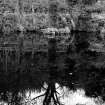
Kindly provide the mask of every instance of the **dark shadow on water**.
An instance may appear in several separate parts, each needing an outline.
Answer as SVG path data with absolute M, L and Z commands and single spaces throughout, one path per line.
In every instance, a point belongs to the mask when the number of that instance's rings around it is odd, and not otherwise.
M 35 52 L 32 58 L 32 52 L 29 52 L 19 53 L 15 51 L 8 52 L 8 57 L 6 60 L 6 54 L 4 51 L 0 51 L 0 100 L 2 100 L 6 101 L 12 105 L 20 105 L 21 101 L 24 96 L 26 90 L 32 90 L 32 91 L 36 90 L 40 91 L 43 87 L 43 86 L 45 82 L 48 86 L 46 90 L 44 95 L 45 97 L 43 101 L 43 105 L 49 105 L 52 99 L 54 103 L 54 105 L 61 105 L 61 104 L 57 96 L 58 93 L 57 93 L 55 85 L 56 83 L 60 84 L 60 87 L 65 86 L 72 90 L 75 90 L 79 88 L 83 88 L 86 92 L 86 95 L 95 97 L 100 96 L 104 97 L 103 98 L 104 100 L 105 96 L 104 94 L 105 90 L 105 85 L 104 81 L 105 79 L 104 75 L 105 71 L 104 69 L 104 65 L 105 64 L 101 65 L 103 63 L 102 58 L 105 58 L 105 56 L 103 53 L 93 52 L 89 50 L 88 49 L 89 45 L 88 40 L 88 32 L 86 36 L 83 35 L 87 33 L 76 33 L 72 35 L 76 36 L 73 44 L 69 46 L 67 52 L 63 53 L 57 53 L 56 50 L 56 40 L 54 39 L 49 40 L 49 44 L 48 49 L 49 47 L 48 53 L 44 52 Z M 19 92 L 22 93 L 23 96 L 19 96 Z M 12 95 L 9 96 L 10 92 Z M 10 99 L 8 98 L 13 97 Z M 96 66 L 99 65 L 98 67 Z

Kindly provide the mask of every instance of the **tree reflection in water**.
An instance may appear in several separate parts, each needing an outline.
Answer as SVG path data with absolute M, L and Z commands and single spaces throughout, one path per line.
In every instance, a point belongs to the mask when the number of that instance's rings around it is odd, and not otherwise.
M 55 85 L 54 77 L 58 76 L 55 74 L 57 73 L 56 70 L 57 72 L 56 67 L 56 39 L 53 39 L 53 38 L 49 40 L 49 44 L 48 55 L 48 63 L 49 61 L 48 65 L 50 77 L 49 78 L 48 86 L 47 90 L 45 94 L 45 98 L 43 102 L 43 105 L 49 105 L 51 102 L 52 99 L 54 101 L 54 105 L 60 105 L 59 98 L 58 100 L 57 93 Z
M 25 96 L 26 90 L 32 90 L 32 91 L 36 90 L 41 91 L 42 88 L 45 89 L 45 93 L 41 95 L 41 96 L 45 96 L 43 103 L 43 105 L 49 105 L 53 99 L 54 104 L 57 105 L 59 104 L 60 105 L 60 103 L 57 96 L 57 93 L 55 85 L 56 81 L 56 75 L 54 74 L 58 73 L 59 75 L 59 72 L 57 72 L 56 65 L 56 48 L 55 50 L 56 43 L 55 39 L 51 39 L 51 41 L 49 41 L 49 51 L 48 55 L 41 53 L 40 53 L 36 55 L 34 53 L 34 57 L 32 58 L 30 53 L 26 53 L 24 54 L 25 58 L 24 59 L 23 55 L 20 56 L 21 62 L 19 62 L 18 66 L 15 67 L 14 65 L 16 64 L 17 66 L 17 60 L 15 63 L 15 61 L 13 62 L 14 57 L 18 57 L 14 54 L 16 54 L 16 52 L 9 53 L 8 56 L 8 63 L 6 68 L 6 72 L 3 72 L 5 71 L 5 67 L 2 68 L 2 65 L 1 66 L 2 70 L 3 70 L 0 74 L 0 91 L 1 95 L 0 99 L 4 101 L 8 102 L 8 104 L 13 105 L 21 105 L 21 103 Z M 46 90 L 43 86 L 43 85 L 46 82 L 48 86 Z M 0 57 L 3 59 L 5 59 L 5 55 L 4 55 Z M 39 96 L 37 97 L 31 100 L 37 99 L 36 98 L 41 97 Z M 45 64 L 46 62 L 47 60 L 47 65 Z M 1 59 L 1 63 L 2 63 L 2 61 Z M 42 61 L 40 60 L 44 60 Z M 1 53 L 2 55 L 2 52 Z M 36 61 L 37 60 L 39 61 Z M 45 60 L 45 63 L 44 61 Z
M 103 60 L 105 56 L 104 54 L 90 51 L 85 47 L 88 47 L 87 38 L 84 41 L 84 33 L 77 35 L 75 40 L 78 40 L 76 44 L 73 44 L 74 48 L 73 49 L 71 45 L 68 51 L 66 54 L 56 53 L 56 40 L 52 39 L 49 42 L 49 49 L 48 54 L 39 52 L 40 53 L 34 53 L 32 58 L 32 53 L 28 52 L 23 54 L 23 55 L 17 55 L 16 56 L 17 52 L 8 52 L 8 62 L 5 62 L 5 57 L 4 52 L 0 52 L 0 81 L 0 100 L 6 102 L 10 105 L 22 105 L 23 100 L 26 96 L 26 92 L 28 91 L 32 92 L 36 91 L 40 92 L 44 89 L 43 93 L 38 96 L 32 98 L 31 101 L 35 101 L 39 98 L 43 97 L 43 105 L 49 105 L 52 103 L 55 105 L 62 105 L 61 101 L 59 97 L 60 95 L 57 90 L 56 83 L 58 83 L 61 87 L 65 86 L 72 90 L 80 88 L 84 89 L 86 93 L 86 95 L 93 97 L 103 96 L 101 97 L 105 99 L 104 91 L 105 93 L 105 88 L 104 90 L 105 85 L 104 80 L 105 80 L 104 75 L 105 74 L 104 67 L 104 66 L 100 64 L 104 64 Z M 16 58 L 22 59 L 20 60 L 22 61 L 17 64 L 18 61 L 14 59 Z M 84 44 L 83 48 L 81 50 L 81 44 Z M 47 87 L 44 87 L 45 82 L 47 85 Z M 7 64 L 7 67 L 5 67 L 5 63 Z M 83 38 L 80 38 L 82 34 Z M 83 43 L 81 43 L 81 40 L 83 40 Z M 26 102 L 27 104 L 25 105 L 30 105 Z M 99 65 L 97 68 L 97 64 Z M 17 57 L 20 56 L 21 58 Z

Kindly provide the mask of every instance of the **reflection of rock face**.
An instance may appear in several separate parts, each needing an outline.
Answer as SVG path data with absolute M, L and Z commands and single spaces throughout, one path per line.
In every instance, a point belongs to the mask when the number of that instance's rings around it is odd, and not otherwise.
M 0 76 L 0 88 L 1 90 L 5 88 L 5 89 L 10 91 L 14 90 L 18 88 L 17 92 L 18 91 L 22 90 L 21 89 L 25 90 L 26 89 L 37 89 L 41 88 L 42 85 L 43 87 L 43 83 L 47 81 L 48 82 L 50 82 L 48 89 L 50 89 L 50 91 L 48 91 L 49 94 L 54 97 L 55 86 L 55 82 L 60 82 L 62 85 L 64 81 L 67 87 L 67 83 L 68 85 L 72 81 L 70 80 L 74 79 L 73 82 L 74 84 L 78 84 L 77 83 L 87 88 L 89 86 L 90 88 L 91 84 L 93 84 L 95 79 L 98 79 L 92 77 L 97 77 L 97 75 L 92 74 L 91 78 L 93 79 L 92 82 L 93 83 L 87 84 L 91 81 L 89 77 L 89 79 L 86 79 L 90 76 L 88 74 L 94 70 L 94 68 L 87 70 L 89 69 L 84 69 L 88 67 L 88 65 L 89 64 L 85 63 L 81 65 L 79 64 L 78 66 L 78 62 L 81 63 L 83 63 L 85 58 L 84 58 L 81 57 L 79 61 L 79 57 L 76 63 L 77 63 L 77 67 L 76 71 L 73 71 L 73 72 L 77 74 L 73 76 L 74 77 L 77 75 L 77 78 L 74 78 L 72 78 L 72 70 L 69 74 L 68 73 L 70 79 L 64 80 L 64 74 L 65 70 L 61 68 L 63 72 L 59 72 L 56 70 L 61 69 L 57 66 L 59 62 L 60 67 L 61 66 L 63 66 L 65 57 L 69 58 L 71 55 L 63 55 L 62 53 L 57 53 L 55 52 L 56 48 L 56 41 L 55 39 L 51 39 L 49 42 L 49 54 L 51 58 L 48 61 L 48 54 L 43 52 L 38 52 L 34 53 L 33 59 L 31 56 L 32 52 L 29 52 L 20 54 L 18 49 L 15 50 L 17 51 L 10 51 L 9 53 L 7 48 L 7 52 L 3 51 L 0 52 L 0 71 L 1 69 Z M 88 39 L 84 36 L 87 33 L 82 33 L 83 36 L 81 40 L 81 34 L 79 34 L 80 38 L 78 37 L 77 36 L 78 42 L 84 40 L 85 42 L 84 38 Z M 50 70 L 52 70 L 53 71 L 49 73 L 49 72 L 45 70 L 49 70 L 48 66 L 48 62 L 49 63 L 53 65 L 50 65 Z M 3 74 L 3 70 L 5 70 L 5 66 L 8 66 L 6 67 L 7 71 L 7 75 Z M 70 64 L 67 65 L 70 66 L 69 71 L 72 67 L 73 68 L 72 65 L 70 67 L 71 62 L 73 63 L 73 61 L 69 59 L 70 60 L 68 60 Z M 21 64 L 17 64 L 17 58 L 21 60 Z M 68 101 L 69 103 L 71 98 L 66 98 Z M 53 79 L 55 81 L 50 81 Z M 56 59 L 56 62 L 51 62 L 54 61 L 55 61 Z M 102 73 L 103 75 L 104 78 L 104 73 Z M 87 67 L 85 66 L 83 65 L 87 65 Z M 49 78 L 50 76 L 50 80 L 48 80 Z M 70 105 L 74 105 L 76 104 L 72 104 Z M 95 87 L 91 87 L 94 88 L 95 90 Z M 5 43 L 4 47 L 6 45 Z M 72 55 L 72 56 L 76 56 L 74 55 Z M 78 56 L 77 54 L 76 58 Z M 54 63 L 56 64 L 55 66 L 54 64 Z M 100 83 L 100 82 L 101 81 L 97 82 Z M 53 57 L 56 56 L 58 57 Z M 6 57 L 5 55 L 6 53 Z M 86 62 L 88 62 L 87 60 Z M 99 69 L 98 71 L 100 71 Z M 86 72 L 86 76 L 85 74 Z M 78 75 L 79 73 L 79 77 Z M 81 83 L 82 81 L 82 85 Z M 81 98 L 83 99 L 85 98 Z M 85 100 L 81 100 L 83 101 Z M 67 102 L 66 100 L 65 102 Z M 39 35 L 38 36 L 39 38 Z M 78 55 L 78 52 L 77 53 Z M 83 59 L 83 62 L 82 60 Z M 91 61 L 90 62 L 91 64 Z M 82 67 L 79 67 L 80 66 Z M 85 68 L 82 68 L 83 67 Z M 75 68 L 73 69 L 74 70 Z M 84 76 L 81 76 L 82 75 Z M 68 80 L 68 83 L 67 82 Z M 101 87 L 101 84 L 100 85 Z M 50 98 L 51 100 L 51 97 Z M 78 97 L 77 98 L 78 100 Z M 75 103 L 75 100 L 74 101 Z

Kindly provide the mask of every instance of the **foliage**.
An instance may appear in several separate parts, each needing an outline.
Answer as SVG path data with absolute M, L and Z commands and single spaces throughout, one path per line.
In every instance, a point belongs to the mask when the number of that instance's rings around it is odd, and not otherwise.
M 68 76 L 69 84 L 70 84 L 69 86 L 71 89 L 82 88 L 86 91 L 86 95 L 93 97 L 96 97 L 101 96 L 105 101 L 104 91 L 105 93 L 105 86 L 104 79 L 105 81 L 104 72 L 105 72 L 104 69 L 105 69 L 104 64 L 105 64 L 103 59 L 101 58 L 105 58 L 105 55 L 103 53 L 95 51 L 92 51 L 88 49 L 90 45 L 89 46 L 88 39 L 88 33 L 87 35 L 82 32 L 83 33 L 76 33 L 76 45 L 75 43 L 76 48 L 72 56 L 72 51 L 69 56 L 68 58 L 67 56 L 65 68 L 66 73 Z

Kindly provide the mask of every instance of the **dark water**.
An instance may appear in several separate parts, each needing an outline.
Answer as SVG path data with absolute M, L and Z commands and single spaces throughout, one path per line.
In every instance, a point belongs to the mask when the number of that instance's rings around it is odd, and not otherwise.
M 43 105 L 50 105 L 51 100 L 53 100 L 54 104 L 55 105 L 59 105 L 61 104 L 58 98 L 57 99 L 56 83 L 60 85 L 60 88 L 64 86 L 70 89 L 71 90 L 75 90 L 79 88 L 81 88 L 85 90 L 87 96 L 95 97 L 100 96 L 104 99 L 105 95 L 104 94 L 105 90 L 104 88 L 105 84 L 104 79 L 105 81 L 104 75 L 105 71 L 104 70 L 104 57 L 105 59 L 104 53 L 88 50 L 89 46 L 90 46 L 88 42 L 89 37 L 87 36 L 94 36 L 94 34 L 90 33 L 85 33 L 81 32 L 83 33 L 73 33 L 72 36 L 75 35 L 75 39 L 72 45 L 69 45 L 65 52 L 56 52 L 56 42 L 57 41 L 53 40 L 49 43 L 49 48 L 48 52 L 34 52 L 34 54 L 31 53 L 33 52 L 22 52 L 10 51 L 6 52 L 3 50 L 0 51 L 0 99 L 7 102 L 11 105 L 20 105 L 22 98 L 23 98 L 26 91 L 40 91 L 44 88 L 44 84 L 47 84 L 47 88 L 45 89 L 45 93 L 43 101 Z M 20 93 L 23 95 L 19 96 L 19 94 Z

